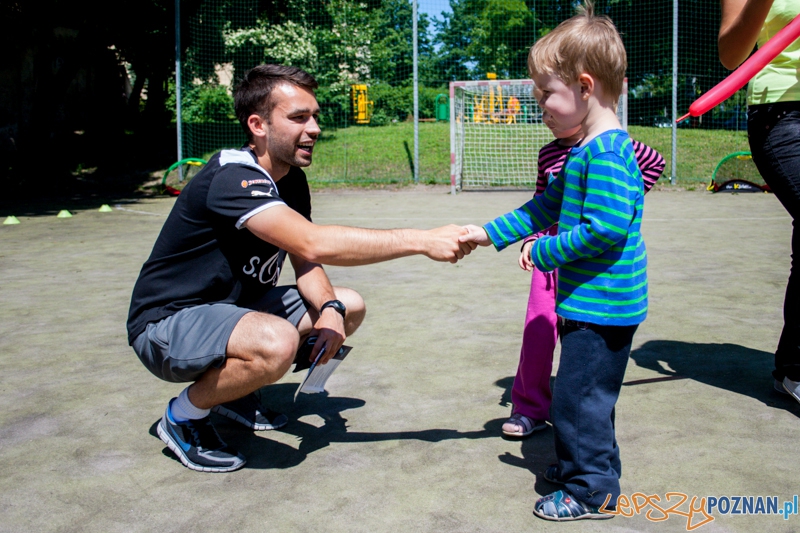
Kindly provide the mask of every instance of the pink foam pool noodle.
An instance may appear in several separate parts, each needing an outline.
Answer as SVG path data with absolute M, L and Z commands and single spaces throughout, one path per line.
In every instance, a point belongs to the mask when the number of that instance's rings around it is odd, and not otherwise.
M 742 87 L 779 54 L 797 39 L 800 35 L 800 14 L 785 26 L 726 78 L 691 104 L 688 113 L 676 121 L 681 122 L 690 116 L 697 117 L 704 114 L 731 96 Z

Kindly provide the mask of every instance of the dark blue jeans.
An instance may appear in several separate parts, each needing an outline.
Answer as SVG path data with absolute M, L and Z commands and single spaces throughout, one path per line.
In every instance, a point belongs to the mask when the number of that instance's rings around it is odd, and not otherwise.
M 568 320 L 562 325 L 561 356 L 554 388 L 551 414 L 554 431 L 560 478 L 565 482 L 566 488 L 577 499 L 594 506 L 601 506 L 610 493 L 609 508 L 615 507 L 620 491 L 621 464 L 615 434 L 614 420 L 615 406 L 621 388 L 634 334 L 638 326 L 605 326 Z
M 800 235 L 796 226 L 800 210 L 800 101 L 749 106 L 748 115 L 748 136 L 753 159 L 761 175 L 793 219 L 791 267 L 784 302 L 784 325 L 776 351 L 774 377 L 781 381 L 786 377 L 794 381 L 800 381 L 800 281 L 794 260 L 800 249 Z

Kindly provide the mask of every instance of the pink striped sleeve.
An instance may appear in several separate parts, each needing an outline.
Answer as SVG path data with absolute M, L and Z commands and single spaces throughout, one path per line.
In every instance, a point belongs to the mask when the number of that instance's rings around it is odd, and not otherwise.
M 656 150 L 646 145 L 635 140 L 632 140 L 634 149 L 638 164 L 642 173 L 644 190 L 646 194 L 655 184 L 662 174 L 665 168 L 665 160 Z

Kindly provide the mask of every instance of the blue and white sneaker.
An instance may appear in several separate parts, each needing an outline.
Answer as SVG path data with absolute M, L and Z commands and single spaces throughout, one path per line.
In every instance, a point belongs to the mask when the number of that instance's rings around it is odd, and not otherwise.
M 547 520 L 558 521 L 569 521 L 583 519 L 608 519 L 613 518 L 613 514 L 600 512 L 599 508 L 587 504 L 578 500 L 570 493 L 564 490 L 559 490 L 537 500 L 533 512 L 535 515 Z
M 209 417 L 197 420 L 190 420 L 178 423 L 173 420 L 170 413 L 170 407 L 175 398 L 169 402 L 165 413 L 157 427 L 157 432 L 160 437 L 186 467 L 196 471 L 207 472 L 230 472 L 243 467 L 246 461 L 244 457 L 225 443 L 219 436 L 210 421 Z
M 287 424 L 288 420 L 287 416 L 268 409 L 263 408 L 257 396 L 253 392 L 242 398 L 213 407 L 212 411 L 226 417 L 236 421 L 252 429 L 259 431 L 279 429 Z

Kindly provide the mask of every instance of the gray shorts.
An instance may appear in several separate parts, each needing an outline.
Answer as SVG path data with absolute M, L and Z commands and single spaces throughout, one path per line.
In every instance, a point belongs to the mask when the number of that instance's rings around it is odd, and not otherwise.
M 173 382 L 194 382 L 210 367 L 218 368 L 226 361 L 226 351 L 229 338 L 240 319 L 246 314 L 253 311 L 265 312 L 286 319 L 296 327 L 309 308 L 295 286 L 280 286 L 271 290 L 260 300 L 245 307 L 229 304 L 207 304 L 185 309 L 158 322 L 148 324 L 145 331 L 134 340 L 132 347 L 147 369 L 162 380 Z

